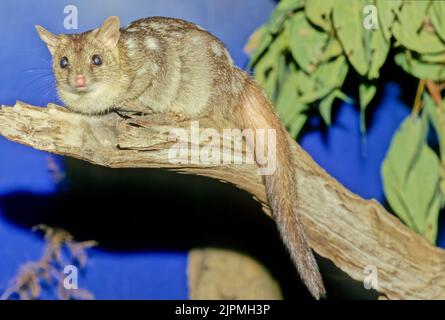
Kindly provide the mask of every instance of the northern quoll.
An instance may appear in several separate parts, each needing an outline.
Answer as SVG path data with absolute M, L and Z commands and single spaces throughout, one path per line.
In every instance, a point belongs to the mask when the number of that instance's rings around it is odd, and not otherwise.
M 297 183 L 294 162 L 287 134 L 272 105 L 258 85 L 243 71 L 236 67 L 223 43 L 211 34 L 193 23 L 173 18 L 153 17 L 138 20 L 121 29 L 119 17 L 111 16 L 100 27 L 84 33 L 55 35 L 40 26 L 35 26 L 41 38 L 46 43 L 53 57 L 53 67 L 59 96 L 66 106 L 76 112 L 93 115 L 102 114 L 118 109 L 180 114 L 185 119 L 195 119 L 206 115 L 222 121 L 229 121 L 241 129 L 276 129 L 276 169 L 274 173 L 262 176 L 273 215 L 283 240 L 287 246 L 302 279 L 313 296 L 318 299 L 325 294 L 322 278 L 312 251 L 308 245 L 298 211 Z

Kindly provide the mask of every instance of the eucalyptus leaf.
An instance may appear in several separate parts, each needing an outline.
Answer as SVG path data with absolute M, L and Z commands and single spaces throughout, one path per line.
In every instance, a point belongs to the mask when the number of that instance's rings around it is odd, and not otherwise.
M 392 35 L 391 30 L 396 17 L 399 12 L 403 2 L 402 0 L 392 0 L 386 1 L 376 0 L 376 4 L 378 12 L 379 22 L 384 36 L 386 40 L 390 39 Z
M 421 62 L 434 63 L 441 64 L 445 64 L 445 51 L 440 53 L 434 54 L 423 54 L 419 55 L 419 59 Z
M 363 8 L 366 4 L 366 1 L 362 0 L 356 0 L 352 1 L 348 1 L 348 4 L 339 5 L 334 8 L 333 15 L 333 22 L 339 39 L 342 45 L 344 51 L 348 59 L 354 68 L 360 75 L 364 76 L 367 74 L 369 67 L 369 54 L 364 46 Z
M 279 90 L 281 87 L 288 77 L 290 73 L 290 70 L 287 63 L 285 54 L 281 54 L 278 58 L 277 69 L 278 74 L 277 77 L 277 83 Z
M 297 93 L 297 74 L 292 72 L 282 86 L 280 92 L 277 99 L 276 106 L 277 111 L 284 124 L 287 125 L 292 122 L 292 117 L 293 119 L 295 113 L 295 109 L 304 109 L 303 105 L 300 103 L 296 106 L 296 102 L 298 98 Z
M 278 80 L 278 69 L 274 66 L 269 72 L 264 84 L 264 89 L 269 99 L 274 100 L 277 88 Z
M 288 78 L 284 83 L 278 97 L 276 105 L 277 111 L 284 124 L 289 130 L 291 134 L 294 138 L 297 136 L 307 119 L 307 115 L 304 113 L 307 109 L 307 106 L 299 101 L 297 95 L 297 75 L 295 72 L 290 74 Z
M 304 126 L 307 121 L 307 115 L 304 113 L 299 113 L 297 118 L 293 120 L 293 121 L 290 127 L 289 126 L 289 131 L 290 135 L 294 138 L 297 138 Z
M 424 54 L 437 53 L 445 51 L 445 44 L 434 32 L 430 32 L 424 28 L 424 22 L 427 9 L 430 1 L 414 1 L 406 0 L 396 20 L 393 25 L 393 34 L 398 41 L 405 47 L 411 50 Z
M 405 201 L 413 215 L 415 223 L 419 226 L 421 234 L 425 236 L 427 235 L 427 222 L 429 214 L 433 214 L 435 218 L 434 224 L 438 224 L 437 217 L 440 206 L 439 175 L 440 162 L 436 154 L 425 142 L 422 147 L 421 151 L 413 165 L 406 183 L 403 187 Z M 432 202 L 438 202 L 431 208 L 430 207 Z M 427 239 L 434 243 L 435 239 Z M 435 212 L 430 213 L 431 209 Z
M 276 37 L 262 56 L 256 63 L 255 66 L 254 78 L 262 85 L 269 97 L 269 98 L 274 99 L 275 95 L 275 90 L 277 89 L 278 73 L 278 65 L 281 55 L 283 55 L 286 50 L 287 46 L 287 33 L 283 32 Z
M 437 238 L 439 214 L 441 209 L 441 204 L 444 198 L 443 193 L 436 192 L 433 197 L 429 206 L 426 219 L 423 233 L 425 237 L 430 243 L 435 244 Z
M 445 161 L 445 97 L 442 101 L 442 107 L 437 107 L 435 103 L 431 97 L 428 93 L 424 93 L 423 97 L 424 105 L 424 111 L 426 115 L 434 130 L 439 142 L 440 150 L 442 161 Z M 445 195 L 445 188 L 444 193 Z
M 377 89 L 376 85 L 372 83 L 366 82 L 364 82 L 359 85 L 359 93 L 360 115 L 360 132 L 361 132 L 363 136 L 366 132 L 366 125 L 365 121 L 366 109 L 367 107 L 374 97 L 376 93 Z
M 298 99 L 308 104 L 313 102 L 321 98 L 330 92 L 332 88 L 327 87 L 324 82 L 313 75 L 308 74 L 302 70 L 297 71 L 297 83 Z
M 354 99 L 350 97 L 346 94 L 340 90 L 338 89 L 335 90 L 336 94 L 336 97 L 344 102 L 349 104 L 353 104 L 354 103 Z
M 307 20 L 304 12 L 297 12 L 291 19 L 289 31 L 290 36 L 289 43 L 292 55 L 295 60 L 300 67 L 307 72 L 313 72 L 318 64 L 321 60 L 323 53 L 323 49 L 328 41 L 328 35 L 315 29 Z
M 366 82 L 364 82 L 359 85 L 359 93 L 360 109 L 361 111 L 365 111 L 367 107 L 374 97 L 376 93 L 377 89 L 376 85 L 372 83 Z
M 270 45 L 273 39 L 272 35 L 267 30 L 266 26 L 261 26 L 250 38 L 250 40 L 246 47 L 248 50 L 253 48 L 253 52 L 250 58 L 248 66 L 249 70 L 257 62 L 260 57 L 267 49 Z
M 384 36 L 383 32 L 381 28 L 367 30 L 364 32 L 370 33 L 370 65 L 368 75 L 368 79 L 377 79 L 379 76 L 379 71 L 385 62 L 390 48 L 390 44 L 388 40 Z
M 437 217 L 440 207 L 441 195 L 439 191 L 439 171 L 440 165 L 438 157 L 426 143 L 427 122 L 424 118 L 408 117 L 402 124 L 394 136 L 387 154 L 382 166 L 382 175 L 385 194 L 394 212 L 409 226 L 424 236 L 431 242 L 435 241 L 437 230 Z
M 285 20 L 290 17 L 293 11 L 303 8 L 306 0 L 281 0 L 278 4 L 273 13 L 271 17 L 267 26 L 268 30 L 273 34 L 277 34 L 282 30 Z
M 445 135 L 443 138 L 441 134 L 443 130 L 442 128 L 441 130 L 440 114 L 439 116 L 438 111 L 434 102 L 428 93 L 424 93 L 423 95 L 424 107 L 424 111 L 429 121 L 432 125 L 439 140 L 439 142 L 444 139 L 445 142 Z
M 444 22 L 445 16 L 445 2 L 443 1 L 433 1 L 433 2 L 428 13 L 428 17 L 429 16 L 434 27 L 436 32 L 442 40 L 443 41 L 445 41 L 445 20 Z
M 334 89 L 334 90 L 321 100 L 319 104 L 319 112 L 326 125 L 330 125 L 331 123 L 331 116 L 333 103 L 336 98 L 352 104 L 352 100 L 345 94 L 338 89 Z
M 268 54 L 257 62 L 255 65 L 254 79 L 260 84 L 261 84 L 263 87 L 266 82 L 267 77 L 268 73 L 273 67 L 274 66 L 273 61 L 270 54 Z
M 395 62 L 400 66 L 408 73 L 419 79 L 430 79 L 436 81 L 440 81 L 445 80 L 445 64 L 433 63 L 428 63 L 414 58 L 411 53 L 407 49 L 407 51 L 399 53 L 395 55 Z
M 332 24 L 331 17 L 332 11 L 335 5 L 335 0 L 311 0 L 306 2 L 305 9 L 305 13 L 310 22 L 326 31 L 330 31 L 332 28 Z
M 442 197 L 439 205 L 442 209 L 445 204 L 445 169 L 444 165 L 445 153 L 445 115 L 444 111 L 445 105 L 445 98 L 442 102 L 442 108 L 437 107 L 433 100 L 427 92 L 423 94 L 424 107 L 424 111 L 426 116 L 428 120 L 431 124 L 439 141 L 440 153 L 440 157 L 442 161 L 441 166 L 439 170 L 440 181 L 439 186 Z M 436 226 L 436 229 L 434 225 L 435 224 L 431 225 L 431 221 L 435 221 L 434 214 L 427 220 L 428 230 L 431 229 L 433 234 L 438 231 Z M 432 210 L 433 214 L 435 212 Z M 436 204 L 432 204 L 433 206 Z
M 334 92 L 331 92 L 331 93 L 321 100 L 319 106 L 319 112 L 325 124 L 329 126 L 331 124 L 331 120 L 332 106 L 335 99 L 336 98 Z
M 334 89 L 342 86 L 347 74 L 349 68 L 347 63 L 345 57 L 342 55 L 333 60 L 320 64 L 315 71 L 309 75 L 302 71 L 298 72 L 298 83 L 299 99 L 301 102 L 306 104 L 311 103 L 325 96 Z
M 323 54 L 321 59 L 322 61 L 326 61 L 336 57 L 343 53 L 343 51 L 342 47 L 340 43 L 337 39 L 337 38 L 333 36 L 329 38 L 329 39 L 326 46 L 323 51 Z
M 427 130 L 427 122 L 422 118 L 408 117 L 401 125 L 395 134 L 391 143 L 390 152 L 394 152 L 396 154 L 403 154 L 403 161 L 404 165 L 401 164 L 396 166 L 397 179 L 404 185 L 407 181 L 410 169 L 416 161 L 417 158 L 420 153 L 425 141 Z

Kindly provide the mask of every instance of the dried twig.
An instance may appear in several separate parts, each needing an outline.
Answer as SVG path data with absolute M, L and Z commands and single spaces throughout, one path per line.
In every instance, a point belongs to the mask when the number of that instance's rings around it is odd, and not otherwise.
M 21 266 L 18 274 L 11 282 L 9 286 L 0 297 L 0 300 L 6 300 L 15 297 L 15 296 L 22 300 L 33 300 L 41 298 L 44 288 L 54 289 L 55 295 L 59 300 L 80 299 L 94 299 L 93 294 L 84 289 L 66 289 L 64 285 L 65 274 L 63 272 L 64 266 L 70 264 L 77 265 L 79 269 L 85 268 L 87 258 L 85 250 L 95 245 L 95 241 L 75 242 L 70 234 L 64 230 L 51 228 L 43 225 L 39 225 L 33 230 L 44 230 L 46 243 L 42 258 L 38 261 L 34 262 L 29 262 Z M 68 257 L 64 258 L 63 250 L 66 248 L 68 252 Z

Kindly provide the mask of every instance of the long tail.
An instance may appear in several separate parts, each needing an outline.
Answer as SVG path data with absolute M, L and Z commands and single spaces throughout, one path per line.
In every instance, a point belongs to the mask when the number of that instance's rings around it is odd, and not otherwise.
M 297 183 L 294 162 L 287 134 L 271 103 L 252 79 L 246 79 L 246 83 L 243 89 L 238 106 L 232 118 L 241 129 L 267 129 L 271 128 L 276 130 L 276 169 L 273 174 L 262 176 L 266 189 L 268 200 L 282 239 L 286 245 L 303 281 L 313 296 L 318 299 L 326 294 L 321 275 L 313 253 L 308 244 L 303 227 L 300 220 L 298 210 Z M 266 150 L 272 146 L 265 145 Z

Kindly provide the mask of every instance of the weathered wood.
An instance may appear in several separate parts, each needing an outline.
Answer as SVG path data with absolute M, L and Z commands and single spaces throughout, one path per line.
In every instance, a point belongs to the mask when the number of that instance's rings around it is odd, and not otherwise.
M 376 201 L 362 199 L 345 188 L 316 164 L 295 141 L 292 148 L 298 160 L 297 169 L 302 220 L 312 247 L 318 254 L 329 259 L 337 266 L 356 280 L 363 281 L 366 276 L 363 269 L 367 266 L 376 266 L 378 273 L 378 291 L 390 299 L 445 299 L 445 251 L 435 247 L 401 223 L 398 219 L 389 213 Z M 131 115 L 128 119 L 114 113 L 95 117 L 76 114 L 54 105 L 44 108 L 18 103 L 13 107 L 1 107 L 0 112 L 0 134 L 11 140 L 53 153 L 73 157 L 99 165 L 116 168 L 130 167 L 149 168 L 165 168 L 185 173 L 202 175 L 229 182 L 250 193 L 261 203 L 266 213 L 270 214 L 267 204 L 265 191 L 255 165 L 231 165 L 201 166 L 196 164 L 172 165 L 167 158 L 169 147 L 174 143 L 168 139 L 171 129 L 180 127 L 189 128 L 190 122 L 175 122 L 175 118 L 165 115 Z M 221 124 L 215 124 L 209 119 L 200 119 L 200 127 L 221 128 Z

